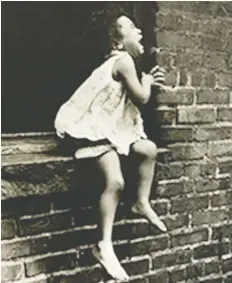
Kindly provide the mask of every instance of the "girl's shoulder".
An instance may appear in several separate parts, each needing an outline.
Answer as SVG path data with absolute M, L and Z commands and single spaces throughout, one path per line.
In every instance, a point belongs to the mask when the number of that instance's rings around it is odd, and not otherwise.
M 134 60 L 131 55 L 127 52 L 123 52 L 118 58 L 115 62 L 115 63 L 114 67 L 117 72 L 121 73 L 125 73 L 130 72 L 130 71 L 135 69 L 135 64 Z

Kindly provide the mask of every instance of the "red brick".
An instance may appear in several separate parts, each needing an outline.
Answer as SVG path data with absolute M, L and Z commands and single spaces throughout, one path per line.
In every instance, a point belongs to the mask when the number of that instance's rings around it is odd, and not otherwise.
M 167 72 L 165 76 L 165 84 L 166 86 L 170 86 L 174 87 L 176 86 L 177 78 L 177 74 L 176 70 L 171 70 Z
M 226 277 L 224 281 L 224 283 L 232 283 L 232 275 L 230 275 Z
M 131 279 L 130 281 L 133 283 L 148 283 L 148 279 L 146 278 L 141 278 L 139 279 Z
M 192 86 L 196 87 L 200 87 L 198 86 L 202 87 L 203 85 L 203 81 L 204 83 L 203 78 L 205 73 L 201 70 L 195 70 L 194 72 L 193 70 L 191 74 L 192 78 Z
M 157 100 L 158 104 L 173 105 L 188 105 L 193 103 L 193 100 L 196 89 L 192 87 L 177 87 L 173 88 L 169 87 L 166 87 L 162 90 L 161 90 L 157 96 Z
M 171 213 L 182 213 L 186 212 L 202 210 L 202 209 L 206 209 L 208 206 L 209 201 L 209 197 L 208 196 L 198 197 L 192 197 L 190 198 L 184 195 L 182 196 L 171 200 Z
M 220 173 L 228 173 L 232 174 L 232 158 L 230 157 L 227 157 L 219 159 L 219 165 Z
M 204 143 L 198 143 L 182 144 L 176 143 L 178 144 L 172 144 L 167 147 L 171 150 L 172 158 L 172 159 L 176 161 L 181 160 L 186 160 L 199 159 L 205 156 L 207 152 L 207 145 Z
M 187 214 L 183 214 L 179 215 L 171 216 L 165 218 L 164 221 L 167 227 L 168 227 L 168 231 L 170 231 L 181 228 L 186 227 L 187 227 L 189 222 L 189 218 Z M 154 229 L 156 228 L 155 225 L 153 229 L 152 227 L 152 231 Z
M 232 122 L 232 109 L 231 107 L 229 108 L 217 108 L 217 120 L 220 121 L 225 121 Z
M 183 168 L 183 164 L 179 162 L 171 162 L 173 163 L 165 164 L 161 163 L 157 163 L 157 172 L 156 176 L 157 180 L 175 179 L 180 178 L 182 175 L 183 177 L 184 172 Z
M 2 200 L 2 217 L 17 217 L 25 215 L 29 215 L 48 212 L 50 209 L 50 203 L 51 201 L 50 196 L 29 196 L 25 197 L 17 198 Z
M 219 274 L 220 270 L 220 268 L 218 262 L 219 261 L 212 262 L 214 261 L 209 261 L 211 262 L 205 262 L 204 265 L 204 271 L 205 275 L 213 274 L 214 273 Z
M 181 234 L 173 235 L 172 240 L 172 244 L 174 247 L 178 246 L 182 246 L 184 245 L 197 243 L 208 240 L 208 233 L 207 229 L 201 229 L 203 230 L 194 231 L 190 233 L 183 233 Z
M 177 32 L 164 30 L 165 31 L 157 31 L 156 33 L 157 41 L 157 45 L 163 48 L 172 48 L 172 50 L 176 50 L 180 48 L 185 48 L 192 47 L 196 45 L 196 38 L 194 38 L 193 34 L 192 36 L 185 34 L 180 34 L 175 33 Z
M 199 262 L 198 263 L 194 263 L 193 265 L 193 263 L 187 266 L 185 270 L 185 280 L 188 281 L 189 279 L 193 279 L 195 280 L 200 277 L 203 273 L 203 263 Z
M 2 220 L 1 223 L 1 239 L 10 239 L 14 237 L 15 237 L 16 233 L 16 225 L 15 220 L 9 219 L 11 220 Z
M 158 283 L 156 282 L 163 283 L 167 283 L 171 282 L 169 280 L 169 276 L 167 271 L 160 271 L 158 272 L 157 272 L 151 275 L 149 275 L 149 283 Z
M 220 70 L 224 70 L 226 67 L 226 57 L 227 57 L 226 53 L 222 52 L 213 51 L 211 52 L 204 53 L 206 58 L 206 60 L 204 62 L 204 67 L 208 69 L 212 69 L 216 71 Z
M 209 155 L 213 157 L 218 156 L 232 156 L 232 140 L 227 140 L 225 141 L 213 142 L 208 145 L 209 149 Z
M 230 126 L 213 127 L 199 126 L 196 131 L 195 135 L 195 139 L 198 141 L 206 141 L 215 140 L 230 139 L 232 135 L 232 127 Z
M 173 127 L 163 126 L 161 130 L 161 133 L 160 140 L 164 142 L 185 142 L 192 141 L 194 136 L 193 128 L 185 126 L 179 126 Z
M 197 103 L 200 104 L 228 104 L 229 102 L 229 90 L 220 90 L 206 89 L 202 89 L 198 91 L 197 92 Z
M 202 69 L 205 63 L 205 52 L 198 50 L 198 52 L 195 52 L 194 49 L 185 50 L 181 49 L 183 50 L 179 49 L 181 50 L 177 50 L 175 58 L 175 65 L 177 66 L 186 67 L 193 75 L 194 71 L 200 68 Z
M 203 50 L 209 51 L 207 50 L 214 51 L 224 51 L 223 47 L 222 47 L 224 44 L 224 38 L 214 35 L 208 35 L 202 34 L 198 36 L 199 44 Z
M 211 203 L 212 207 L 215 207 L 224 205 L 228 205 L 228 206 L 232 204 L 232 191 L 228 191 L 224 192 L 219 192 L 221 193 L 217 195 L 213 195 L 211 199 Z
M 198 162 L 194 161 L 195 162 L 187 162 L 185 165 L 185 176 L 187 176 L 193 179 L 199 179 L 200 177 L 204 177 L 214 176 L 216 175 L 217 165 L 214 163 L 200 162 L 199 160 Z
M 165 202 L 154 202 L 156 203 L 151 203 L 152 207 L 156 212 L 159 215 L 166 215 L 168 211 L 168 204 Z
M 117 225 L 114 226 L 114 232 L 113 230 L 114 239 L 116 240 L 129 239 L 133 239 L 137 238 L 144 237 L 148 236 L 149 232 L 149 227 L 148 223 L 140 222 L 142 223 L 128 223 Z
M 177 53 L 170 50 L 163 50 L 161 49 L 159 53 L 156 54 L 156 56 L 157 64 L 158 64 L 164 68 L 168 73 L 171 71 L 172 71 L 171 65 L 175 64 L 176 66 L 175 60 L 176 62 L 176 57 Z M 168 83 L 167 85 L 169 85 Z
M 180 67 L 179 74 L 179 85 L 182 86 L 186 86 L 188 83 L 189 72 L 187 68 L 188 67 Z
M 19 222 L 19 227 L 20 235 L 29 235 L 38 234 L 43 232 L 47 232 L 65 229 L 71 227 L 72 225 L 72 221 L 71 216 L 69 212 L 65 212 L 63 213 L 59 213 L 51 215 L 42 216 L 31 218 L 20 219 Z
M 106 281 L 110 279 L 109 274 L 108 276 L 106 272 L 103 268 L 97 267 L 93 267 L 86 270 L 81 270 L 77 272 L 74 274 L 68 274 L 55 276 L 49 279 L 49 283 L 68 283 L 79 282 L 77 283 L 86 282 L 97 283 L 101 281 L 102 280 Z
M 2 263 L 1 266 L 1 282 L 10 282 L 22 279 L 24 276 L 24 268 L 22 263 L 19 263 L 15 262 L 17 263 L 12 263 L 6 264 Z
M 194 22 L 195 21 L 191 18 L 193 17 L 184 17 L 186 16 L 178 11 L 174 11 L 173 9 L 172 13 L 166 12 L 166 14 L 164 10 L 159 10 L 159 11 L 156 15 L 157 19 L 156 24 L 158 28 L 162 30 L 162 29 L 176 31 L 178 32 L 180 30 L 189 30 Z
M 172 109 L 168 108 L 170 109 L 157 109 L 155 112 L 156 121 L 161 124 L 173 124 L 171 123 L 175 122 L 176 116 L 176 110 L 171 108 Z
M 218 226 L 220 227 L 215 227 L 211 228 L 213 229 L 212 239 L 214 240 L 217 240 L 222 241 L 224 239 L 231 239 L 232 237 L 232 224 L 230 225 L 226 224 L 228 225 Z
M 80 246 L 84 245 L 88 245 L 96 242 L 98 238 L 96 229 L 84 229 L 82 230 L 73 231 L 69 231 L 59 234 L 53 235 L 49 240 L 47 244 L 47 249 L 51 252 L 61 251 L 79 247 Z
M 224 210 L 220 209 L 222 210 L 213 211 L 209 211 L 199 212 L 194 212 L 193 215 L 193 225 L 197 225 L 196 226 L 205 224 L 209 224 L 218 223 L 223 221 L 228 220 L 228 213 Z
M 131 261 L 127 263 L 122 264 L 129 276 L 136 275 L 140 274 L 147 273 L 149 269 L 149 263 L 148 259 L 142 259 L 144 260 L 132 261 Z
M 214 88 L 216 85 L 217 79 L 217 75 L 216 77 L 215 71 L 207 71 L 204 75 L 204 85 L 205 87 L 209 87 Z
M 172 196 L 176 196 L 187 192 L 190 192 L 191 190 L 191 189 L 187 187 L 189 186 L 185 186 L 183 182 L 169 182 L 171 183 L 162 184 L 158 185 L 158 186 L 156 189 L 156 194 L 159 198 L 160 197 L 168 198 Z
M 35 260 L 28 262 L 26 262 L 26 276 L 29 277 L 35 276 L 41 273 L 49 273 L 73 268 L 76 264 L 76 257 L 77 257 L 76 253 L 71 253 L 69 254 L 65 254 L 54 256 L 46 257 Z
M 2 260 L 20 257 L 25 256 L 32 254 L 32 241 L 28 240 L 20 240 L 11 242 L 3 243 L 2 242 L 1 251 Z
M 156 251 L 166 249 L 168 246 L 168 238 L 166 237 L 161 237 L 163 238 L 148 239 L 144 239 L 141 241 L 137 241 L 133 243 L 131 243 L 129 249 L 130 249 L 129 254 L 129 256 L 135 256 L 149 254 Z
M 203 279 L 198 282 L 202 283 L 223 283 L 223 278 L 212 278 L 208 279 Z
M 231 271 L 232 261 L 232 257 L 226 259 L 224 259 L 222 265 L 223 273 L 226 273 Z
M 212 2 L 202 1 L 204 2 L 196 1 L 186 1 L 188 2 L 182 1 L 170 1 L 170 3 L 165 1 L 160 1 L 162 2 L 158 2 L 158 5 L 159 9 L 168 9 L 169 11 L 175 9 L 180 10 L 179 12 L 186 12 L 189 14 L 191 11 L 191 16 L 197 15 L 201 16 L 200 19 L 204 18 L 204 20 L 208 16 L 214 16 L 212 17 L 218 19 L 219 16 L 223 17 L 223 20 L 226 20 L 231 13 L 231 9 L 230 2 L 222 2 L 222 6 L 217 2 Z
M 205 244 L 196 248 L 194 248 L 194 258 L 197 259 L 205 258 L 209 257 L 218 256 L 220 259 L 223 254 L 227 254 L 229 251 L 229 244 L 227 243 L 219 243 L 215 244 Z
M 212 123 L 216 121 L 216 114 L 213 108 L 204 108 L 190 107 L 186 107 L 184 108 L 180 108 L 178 111 L 178 123 L 183 124 L 197 124 L 197 123 L 201 124 L 208 123 Z
M 231 78 L 232 74 L 230 70 L 229 72 L 223 71 L 225 72 L 220 72 L 218 75 L 218 84 L 221 86 L 226 87 L 231 89 L 232 85 Z
M 185 279 L 185 269 L 181 268 L 183 269 L 181 269 L 177 267 L 175 268 L 169 272 L 170 281 L 173 282 L 177 282 L 186 280 Z
M 229 177 L 223 177 L 225 178 L 215 179 L 208 179 L 202 178 L 196 181 L 196 191 L 199 192 L 215 191 L 220 190 L 225 190 L 229 188 L 231 184 L 230 181 L 231 181 Z
M 170 266 L 182 264 L 186 263 L 191 262 L 192 251 L 189 249 L 185 249 L 187 250 L 178 250 L 175 252 L 170 253 L 159 256 L 155 256 L 155 257 L 153 260 L 153 269 L 160 268 L 165 268 Z

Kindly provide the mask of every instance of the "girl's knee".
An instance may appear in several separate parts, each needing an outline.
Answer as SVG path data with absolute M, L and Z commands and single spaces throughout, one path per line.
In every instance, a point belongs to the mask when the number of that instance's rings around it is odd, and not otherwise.
M 151 159 L 155 159 L 157 155 L 157 148 L 156 144 L 151 141 L 147 140 L 147 142 L 144 147 L 145 158 L 146 157 Z
M 156 144 L 149 140 L 143 140 L 134 145 L 134 152 L 140 156 L 144 158 L 153 159 L 155 159 L 157 155 L 157 148 Z
M 107 182 L 106 186 L 108 190 L 111 190 L 119 192 L 123 190 L 124 188 L 124 184 L 125 186 L 124 180 L 122 176 L 121 176 L 116 177 L 115 175 L 115 177 L 111 179 Z

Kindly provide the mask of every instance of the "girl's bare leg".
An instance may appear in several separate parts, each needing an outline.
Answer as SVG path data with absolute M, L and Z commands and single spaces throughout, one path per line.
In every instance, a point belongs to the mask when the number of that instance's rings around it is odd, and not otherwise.
M 138 169 L 138 184 L 137 199 L 136 203 L 132 207 L 132 211 L 142 215 L 146 218 L 153 224 L 157 226 L 163 232 L 167 231 L 167 228 L 163 222 L 159 218 L 155 211 L 152 208 L 149 202 L 149 198 L 154 175 L 155 166 L 157 151 L 156 145 L 152 142 L 148 140 L 142 140 L 137 142 L 132 145 L 132 151 L 136 156 L 139 162 Z
M 105 154 L 97 159 L 97 163 L 103 176 L 105 184 L 105 188 L 100 198 L 99 204 L 100 216 L 100 221 L 99 225 L 100 231 L 100 239 L 97 245 L 93 249 L 93 253 L 96 258 L 105 268 L 108 273 L 115 279 L 122 280 L 126 280 L 129 278 L 127 274 L 121 265 L 114 252 L 112 241 L 112 236 L 113 224 L 115 216 L 116 209 L 119 201 L 120 193 L 124 186 L 124 182 L 121 171 L 120 161 L 118 156 L 115 151 L 110 151 Z

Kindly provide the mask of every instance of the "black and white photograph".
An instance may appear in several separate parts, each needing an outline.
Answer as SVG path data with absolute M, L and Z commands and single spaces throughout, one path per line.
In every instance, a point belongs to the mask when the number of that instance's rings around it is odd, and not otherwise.
M 1 1 L 1 183 L 1 283 L 112 283 L 121 282 L 144 283 L 232 283 L 232 1 Z

